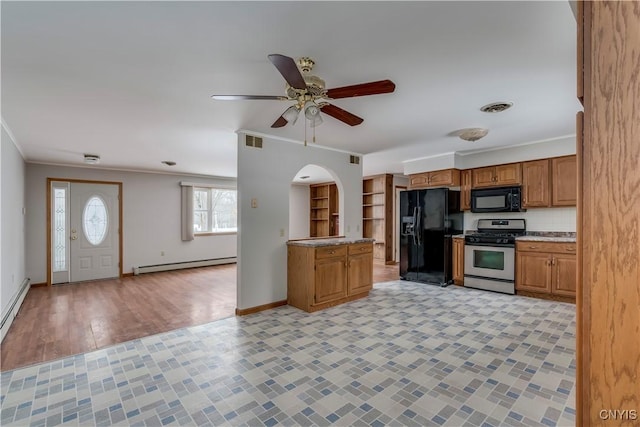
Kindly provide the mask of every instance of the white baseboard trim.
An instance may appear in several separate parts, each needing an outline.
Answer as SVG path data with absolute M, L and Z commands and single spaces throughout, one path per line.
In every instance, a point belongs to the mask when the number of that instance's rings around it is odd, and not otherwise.
M 237 263 L 237 257 L 230 257 L 228 258 L 222 258 L 174 263 L 161 264 L 155 265 L 133 267 L 133 274 L 136 275 L 153 272 L 169 271 L 174 270 L 191 268 L 226 264 Z
M 22 282 L 20 289 L 14 297 L 4 313 L 2 313 L 2 319 L 0 325 L 0 342 L 4 339 L 15 317 L 16 317 L 27 294 L 27 293 L 31 286 L 29 277 Z

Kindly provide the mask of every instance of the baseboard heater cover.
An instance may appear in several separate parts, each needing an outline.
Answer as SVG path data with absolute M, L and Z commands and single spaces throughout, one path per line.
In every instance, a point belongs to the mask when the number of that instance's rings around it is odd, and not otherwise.
M 3 313 L 1 322 L 0 323 L 0 341 L 3 340 L 8 330 L 17 314 L 28 291 L 30 287 L 30 278 L 25 278 L 22 283 L 19 291 L 18 291 L 9 305 L 5 313 Z
M 237 261 L 237 257 L 230 257 L 226 258 L 221 258 L 202 260 L 184 262 L 161 264 L 133 267 L 133 274 L 136 275 L 147 273 L 155 272 L 168 271 L 182 269 L 201 267 L 218 265 L 236 263 Z

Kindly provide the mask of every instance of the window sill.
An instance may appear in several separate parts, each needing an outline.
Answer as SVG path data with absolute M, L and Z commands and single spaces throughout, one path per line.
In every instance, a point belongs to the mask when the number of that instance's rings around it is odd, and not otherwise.
M 227 232 L 212 232 L 198 233 L 194 233 L 194 237 L 208 236 L 212 236 L 231 235 L 236 235 L 237 233 L 237 231 L 229 231 Z

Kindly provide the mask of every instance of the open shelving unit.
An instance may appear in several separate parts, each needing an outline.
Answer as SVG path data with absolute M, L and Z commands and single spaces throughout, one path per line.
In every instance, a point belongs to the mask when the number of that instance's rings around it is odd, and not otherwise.
M 335 183 L 310 184 L 310 237 L 324 237 L 338 235 L 339 231 L 339 220 L 338 191 Z
M 374 260 L 386 263 L 393 263 L 392 245 L 393 231 L 393 216 L 392 212 L 393 196 L 393 177 L 390 173 L 381 175 L 367 177 L 363 179 L 363 194 L 362 198 L 363 218 L 363 237 L 374 238 Z

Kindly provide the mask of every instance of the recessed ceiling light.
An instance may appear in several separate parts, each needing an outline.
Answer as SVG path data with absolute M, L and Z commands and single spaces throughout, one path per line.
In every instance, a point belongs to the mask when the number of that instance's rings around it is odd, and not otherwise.
M 163 161 L 160 163 L 162 163 L 168 166 L 175 166 L 176 164 L 176 162 L 172 161 Z
M 480 108 L 481 111 L 489 113 L 495 113 L 504 111 L 508 109 L 513 106 L 513 103 L 509 102 L 494 102 L 489 104 L 488 104 Z
M 298 179 L 305 180 L 310 178 L 310 176 L 306 175 L 304 176 L 300 176 L 300 178 Z
M 84 162 L 91 165 L 98 164 L 100 161 L 100 156 L 92 154 L 84 154 Z

